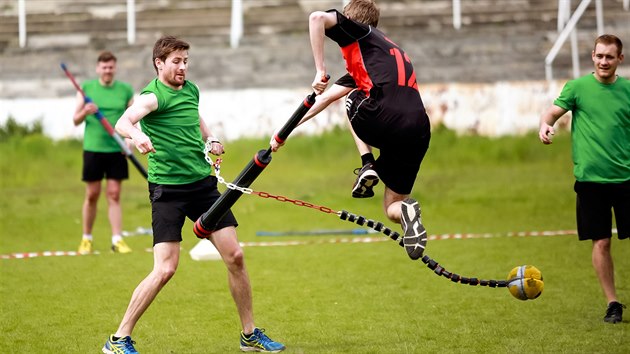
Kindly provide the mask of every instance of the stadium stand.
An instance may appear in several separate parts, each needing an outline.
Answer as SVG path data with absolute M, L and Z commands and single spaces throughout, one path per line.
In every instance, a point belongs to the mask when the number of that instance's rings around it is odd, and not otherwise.
M 274 87 L 298 87 L 310 84 L 313 72 L 307 29 L 308 13 L 314 9 L 341 8 L 341 0 L 243 0 L 244 18 L 244 36 L 237 49 L 229 46 L 231 0 L 136 0 L 136 43 L 127 44 L 126 0 L 26 0 L 27 46 L 19 47 L 17 0 L 0 0 L 0 97 L 64 96 L 73 93 L 57 64 L 68 62 L 78 78 L 93 75 L 93 59 L 98 51 L 106 49 L 114 51 L 119 58 L 119 70 L 137 89 L 154 75 L 149 66 L 152 43 L 162 34 L 178 35 L 191 42 L 194 62 L 190 74 L 204 89 Z M 544 59 L 557 37 L 557 0 L 462 0 L 462 28 L 453 29 L 452 0 L 379 0 L 382 16 L 380 26 L 396 41 L 406 48 L 414 62 L 420 83 L 545 80 Z M 623 10 L 622 0 L 603 0 L 605 31 L 617 34 L 630 45 L 630 12 Z M 584 73 L 590 70 L 589 50 L 596 35 L 595 5 L 591 4 L 578 24 L 578 35 L 581 66 Z M 554 75 L 558 78 L 571 78 L 570 44 L 566 43 L 554 63 Z M 340 74 L 344 71 L 340 60 L 329 60 L 331 74 Z M 326 55 L 338 59 L 339 50 L 331 45 Z M 580 1 L 572 1 L 573 10 Z

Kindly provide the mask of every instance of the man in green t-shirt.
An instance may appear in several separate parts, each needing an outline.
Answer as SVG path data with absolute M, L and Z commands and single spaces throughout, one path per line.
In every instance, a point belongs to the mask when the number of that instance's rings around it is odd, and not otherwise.
M 217 186 L 217 178 L 211 175 L 211 166 L 205 161 L 204 140 L 210 144 L 210 153 L 220 155 L 224 152 L 223 146 L 211 133 L 199 113 L 199 89 L 193 82 L 186 80 L 189 44 L 175 37 L 167 36 L 156 41 L 153 50 L 153 64 L 158 76 L 145 87 L 132 106 L 127 109 L 116 125 L 116 129 L 122 136 L 130 138 L 142 154 L 149 154 L 148 167 L 149 195 L 152 207 L 152 215 L 154 266 L 151 272 L 135 289 L 126 312 L 116 332 L 109 337 L 103 349 L 104 353 L 136 353 L 131 336 L 136 323 L 160 291 L 172 277 L 178 267 L 182 237 L 181 230 L 187 217 L 194 222 L 213 205 L 220 196 Z M 284 345 L 271 340 L 265 333 L 254 325 L 252 303 L 252 291 L 243 253 L 238 241 L 236 231 L 237 221 L 229 210 L 218 223 L 210 239 L 220 254 L 227 268 L 230 291 L 236 305 L 242 328 L 240 335 L 240 348 L 244 351 L 278 352 L 285 349 Z M 135 127 L 139 121 L 143 131 Z
M 576 182 L 574 188 L 577 195 L 576 211 L 578 235 L 580 240 L 592 240 L 592 262 L 608 304 L 604 321 L 611 323 L 621 322 L 624 305 L 618 301 L 615 287 L 613 262 L 611 254 L 612 224 L 612 210 L 614 210 L 618 236 L 621 240 L 630 238 L 630 80 L 616 75 L 616 69 L 623 59 L 621 40 L 613 35 L 602 35 L 596 39 L 592 55 L 595 71 L 591 74 L 567 82 L 560 95 L 542 116 L 540 122 L 539 139 L 545 144 L 551 144 L 554 131 L 553 124 L 568 111 L 572 112 L 571 128 L 572 138 L 572 152 Z
M 127 253 L 132 251 L 122 239 L 122 214 L 120 202 L 121 181 L 128 178 L 128 168 L 126 158 L 117 142 L 109 134 L 94 114 L 99 110 L 113 127 L 128 106 L 132 105 L 134 92 L 131 85 L 114 79 L 116 71 L 117 58 L 110 52 L 106 51 L 98 55 L 96 70 L 99 79 L 88 80 L 82 84 L 82 89 L 93 102 L 85 103 L 82 93 L 77 93 L 77 103 L 73 119 L 75 126 L 85 122 L 83 146 L 83 166 L 82 179 L 86 184 L 86 190 L 82 210 L 82 221 L 83 235 L 78 253 L 85 254 L 92 252 L 92 231 L 97 211 L 97 206 L 102 187 L 102 180 L 106 178 L 106 190 L 105 194 L 108 204 L 108 214 L 112 233 L 111 248 L 114 252 Z

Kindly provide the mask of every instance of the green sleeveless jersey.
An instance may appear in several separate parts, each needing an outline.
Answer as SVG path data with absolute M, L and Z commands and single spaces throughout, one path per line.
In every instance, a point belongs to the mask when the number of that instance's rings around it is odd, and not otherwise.
M 85 93 L 97 106 L 100 111 L 113 127 L 126 109 L 128 102 L 132 99 L 134 94 L 131 85 L 116 80 L 109 86 L 102 86 L 98 79 L 86 81 L 82 84 L 82 88 Z M 85 125 L 83 145 L 84 151 L 97 152 L 121 152 L 120 147 L 104 128 L 95 115 L 88 115 L 85 120 Z
M 572 151 L 574 167 L 574 174 L 577 181 L 584 182 L 611 183 L 620 183 L 630 180 L 630 80 L 620 77 L 612 84 L 605 84 L 598 81 L 592 73 L 566 83 L 560 95 L 554 102 L 556 106 L 572 111 Z
M 200 120 L 198 108 L 199 100 L 199 89 L 195 84 L 186 80 L 181 90 L 175 90 L 167 86 L 157 78 L 152 81 L 142 90 L 141 94 L 153 93 L 157 97 L 158 108 L 144 117 L 140 122 L 142 130 L 151 140 L 156 152 L 148 154 L 148 181 L 152 183 L 173 185 L 186 184 L 198 181 L 210 175 L 211 169 L 204 156 L 204 145 L 200 129 Z

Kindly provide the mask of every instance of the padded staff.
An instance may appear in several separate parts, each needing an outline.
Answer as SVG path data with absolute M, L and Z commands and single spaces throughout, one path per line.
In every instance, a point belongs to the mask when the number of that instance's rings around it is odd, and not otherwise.
M 138 161 L 122 138 L 114 129 L 109 122 L 98 109 L 94 114 L 107 132 L 116 142 L 126 156 L 143 176 L 146 179 L 148 175 L 145 169 L 139 161 Z M 86 104 L 93 103 L 92 99 L 88 97 L 80 87 L 73 76 L 69 71 L 64 63 L 61 63 L 61 68 L 72 83 L 77 91 L 81 94 Z
M 219 198 L 194 224 L 193 231 L 198 238 L 208 238 L 215 229 L 218 223 L 243 193 L 242 191 L 237 188 L 235 189 L 229 189 L 219 197 Z M 240 188 L 245 188 L 249 187 L 271 161 L 271 147 L 266 150 L 260 150 L 242 171 L 232 183 Z M 306 97 L 290 118 L 274 137 L 277 142 L 283 143 L 315 102 L 316 93 L 313 93 Z

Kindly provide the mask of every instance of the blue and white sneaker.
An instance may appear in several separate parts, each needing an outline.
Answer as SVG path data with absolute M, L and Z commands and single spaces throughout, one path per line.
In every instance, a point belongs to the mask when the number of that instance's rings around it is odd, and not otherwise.
M 283 344 L 276 342 L 271 339 L 264 333 L 264 329 L 255 328 L 253 333 L 247 338 L 241 330 L 240 337 L 240 350 L 244 352 L 258 352 L 277 353 L 282 351 L 286 348 Z
M 407 198 L 401 202 L 401 224 L 404 232 L 403 241 L 405 249 L 409 257 L 413 260 L 417 260 L 423 255 L 427 242 L 427 234 L 421 220 L 421 213 L 419 204 L 415 199 Z
M 101 351 L 106 354 L 136 354 L 138 353 L 134 347 L 135 342 L 131 340 L 131 337 L 129 336 L 122 337 L 117 340 L 113 340 L 113 336 L 114 335 L 110 336 Z

